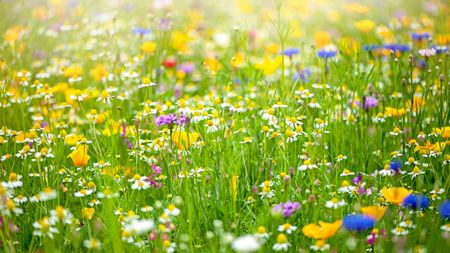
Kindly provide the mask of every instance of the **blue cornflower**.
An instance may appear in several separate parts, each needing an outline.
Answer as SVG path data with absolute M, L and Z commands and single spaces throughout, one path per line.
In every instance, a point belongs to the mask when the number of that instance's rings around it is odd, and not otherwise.
M 337 51 L 331 51 L 323 50 L 319 50 L 317 53 L 320 58 L 331 58 L 336 56 Z
M 411 208 L 417 210 L 415 209 L 419 209 L 421 210 L 427 208 L 429 204 L 429 201 L 427 197 L 422 195 L 409 194 L 403 201 L 403 206 Z
M 284 50 L 284 54 L 285 55 L 289 57 L 293 57 L 291 56 L 298 54 L 300 52 L 299 49 L 295 48 L 289 48 L 287 49 Z M 282 52 L 280 51 L 281 56 L 283 53 L 283 52 Z
M 450 200 L 446 200 L 448 201 L 444 201 L 440 207 L 440 214 L 442 218 L 447 220 L 450 219 Z
M 398 44 L 386 44 L 382 46 L 384 47 L 383 48 L 394 51 L 405 52 L 409 51 L 410 49 L 408 45 Z
M 308 82 L 310 75 L 311 77 L 311 71 L 307 68 L 305 68 L 300 71 L 295 73 L 294 72 L 293 79 L 294 81 L 301 80 L 304 82 Z
M 363 48 L 364 51 L 370 51 L 368 52 L 373 51 L 378 49 L 381 47 L 378 45 L 364 45 Z
M 426 32 L 420 33 L 413 32 L 411 35 L 412 40 L 420 41 L 423 40 L 428 39 L 432 36 L 430 34 Z
M 360 232 L 373 228 L 375 224 L 375 220 L 373 218 L 360 214 L 356 214 L 358 215 L 347 215 L 343 220 L 343 225 L 347 230 L 355 232 Z
M 137 35 L 143 36 L 150 33 L 151 31 L 152 30 L 140 27 L 136 27 L 132 29 L 132 32 Z
M 446 52 L 448 51 L 448 47 L 446 46 L 432 46 L 434 47 L 431 47 L 435 49 L 437 54 L 441 54 Z
M 390 162 L 390 167 L 393 171 L 398 172 L 400 168 L 401 168 L 403 163 L 402 162 L 400 159 L 396 159 Z

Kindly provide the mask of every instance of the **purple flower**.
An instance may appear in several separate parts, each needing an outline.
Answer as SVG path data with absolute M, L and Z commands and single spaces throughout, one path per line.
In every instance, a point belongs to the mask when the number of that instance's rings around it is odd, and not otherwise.
M 124 122 L 122 125 L 122 130 L 121 137 L 124 138 L 126 137 L 126 125 Z
M 171 114 L 167 115 L 162 115 L 157 117 L 156 120 L 156 124 L 159 128 L 160 127 L 163 125 L 171 126 L 173 124 L 177 121 L 177 116 L 176 118 L 175 114 Z
M 378 100 L 375 98 L 370 96 L 366 96 L 364 100 L 364 108 L 367 109 L 374 108 L 378 106 Z
M 189 118 L 186 116 L 182 114 L 178 117 L 174 114 L 171 114 L 167 115 L 161 115 L 156 118 L 155 122 L 158 127 L 161 127 L 162 125 L 166 125 L 170 127 L 174 124 L 179 125 L 184 125 L 189 122 Z
M 185 62 L 178 66 L 178 69 L 186 73 L 190 73 L 194 71 L 195 67 L 195 64 L 191 62 Z
M 360 184 L 362 181 L 362 174 L 359 174 L 358 176 L 352 179 L 352 182 L 356 185 Z
M 128 138 L 125 138 L 125 140 L 127 144 L 128 149 L 132 149 L 133 147 L 133 146 Z
M 178 119 L 177 121 L 177 125 L 181 125 L 181 126 L 186 124 L 189 123 L 189 117 L 184 115 L 185 114 L 181 114 Z
M 277 213 L 281 213 L 285 218 L 287 218 L 293 215 L 293 213 L 299 209 L 301 208 L 300 203 L 296 202 L 287 201 L 286 203 L 281 203 L 277 205 L 272 208 L 272 212 L 273 214 Z

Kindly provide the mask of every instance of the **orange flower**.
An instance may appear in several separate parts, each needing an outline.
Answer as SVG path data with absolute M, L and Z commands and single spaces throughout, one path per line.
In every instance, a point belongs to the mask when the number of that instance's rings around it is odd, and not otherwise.
M 324 240 L 329 238 L 331 237 L 338 231 L 342 224 L 342 220 L 338 220 L 333 223 L 331 223 L 319 222 L 319 225 L 313 223 L 307 225 L 302 228 L 302 231 L 304 235 L 311 238 Z
M 388 188 L 384 187 L 382 190 L 382 194 L 384 198 L 386 201 L 397 205 L 401 204 L 406 196 L 412 193 L 412 191 L 402 187 L 396 187 Z
M 78 167 L 86 166 L 90 158 L 90 157 L 88 154 L 88 146 L 85 144 L 77 146 L 77 148 L 67 157 L 70 157 L 72 160 L 75 166 Z
M 372 218 L 376 220 L 377 221 L 383 217 L 387 208 L 386 207 L 376 206 L 369 206 L 361 208 L 361 210 L 363 214 Z

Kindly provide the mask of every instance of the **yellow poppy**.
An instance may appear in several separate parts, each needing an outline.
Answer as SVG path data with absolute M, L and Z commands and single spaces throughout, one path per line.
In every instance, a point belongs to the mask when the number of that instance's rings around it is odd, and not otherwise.
M 90 158 L 90 157 L 88 154 L 88 146 L 85 144 L 77 146 L 77 148 L 67 157 L 70 157 L 72 160 L 75 166 L 78 167 L 86 166 Z
M 312 223 L 305 226 L 302 229 L 303 234 L 308 237 L 316 239 L 327 239 L 331 237 L 338 231 L 342 224 L 342 220 L 338 220 L 333 223 L 331 223 L 319 222 L 319 225 Z
M 386 207 L 376 206 L 369 206 L 361 208 L 362 213 L 365 215 L 377 220 L 381 219 L 384 215 L 386 210 Z
M 402 187 L 396 187 L 388 188 L 384 187 L 382 190 L 382 194 L 384 198 L 386 201 L 397 205 L 401 204 L 406 197 L 407 196 L 412 193 L 412 191 Z

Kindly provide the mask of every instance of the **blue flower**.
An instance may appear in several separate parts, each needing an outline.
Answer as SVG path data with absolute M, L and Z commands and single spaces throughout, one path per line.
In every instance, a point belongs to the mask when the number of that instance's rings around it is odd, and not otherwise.
M 403 206 L 408 207 L 414 209 L 424 209 L 428 207 L 429 203 L 429 201 L 427 197 L 422 195 L 409 194 L 403 201 Z
M 347 230 L 355 232 L 360 232 L 373 228 L 375 224 L 375 220 L 370 217 L 360 214 L 356 214 L 358 215 L 347 215 L 343 220 L 343 225 Z
M 308 82 L 310 75 L 311 77 L 311 71 L 307 68 L 305 68 L 298 72 L 297 72 L 293 75 L 293 79 L 294 81 L 301 80 L 304 82 Z
M 393 51 L 406 52 L 410 50 L 409 46 L 400 44 L 387 44 L 383 45 L 383 48 Z
M 335 51 L 321 50 L 320 49 L 317 53 L 320 58 L 330 58 L 335 57 L 337 52 Z
M 412 40 L 416 40 L 418 41 L 426 39 L 428 39 L 432 36 L 430 34 L 426 32 L 420 33 L 413 32 L 411 35 Z
M 448 51 L 448 47 L 446 46 L 432 46 L 434 47 L 431 47 L 435 49 L 437 54 L 441 54 L 446 52 Z
M 364 51 L 370 51 L 368 52 L 376 50 L 380 48 L 380 46 L 376 45 L 364 45 L 363 48 Z
M 142 36 L 147 34 L 151 32 L 151 30 L 150 29 L 146 29 L 141 27 L 136 27 L 132 29 L 132 31 L 134 34 Z
M 397 159 L 390 162 L 390 168 L 396 172 L 400 171 L 399 170 L 402 166 L 402 161 L 399 159 Z
M 294 55 L 298 54 L 300 52 L 299 49 L 293 48 L 289 48 L 284 50 L 284 55 L 291 57 Z M 283 54 L 283 52 L 280 52 L 280 54 Z
M 448 220 L 446 219 L 450 219 L 450 201 L 448 200 L 444 202 L 443 203 L 440 208 L 440 214 L 442 218 Z

